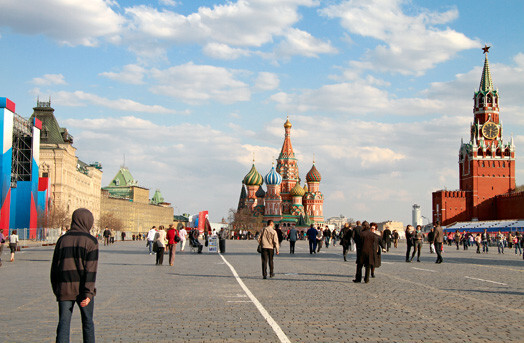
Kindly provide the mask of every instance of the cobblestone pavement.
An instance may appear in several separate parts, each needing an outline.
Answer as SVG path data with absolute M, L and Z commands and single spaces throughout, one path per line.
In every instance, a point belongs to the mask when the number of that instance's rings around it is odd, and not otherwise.
M 444 264 L 435 264 L 436 255 L 428 253 L 426 244 L 420 262 L 404 263 L 404 245 L 383 255 L 383 264 L 369 284 L 355 284 L 351 281 L 355 271 L 354 252 L 350 253 L 350 261 L 344 263 L 339 246 L 323 249 L 319 254 L 309 255 L 305 241 L 297 242 L 296 255 L 288 255 L 289 243 L 283 242 L 280 256 L 275 256 L 275 278 L 263 280 L 255 241 L 227 241 L 227 252 L 223 256 L 235 269 L 242 281 L 292 342 L 493 342 L 524 341 L 524 261 L 509 248 L 504 255 L 497 254 L 495 248 L 487 255 L 445 247 Z M 218 254 L 205 253 L 200 255 L 186 251 L 177 253 L 174 267 L 167 266 L 167 255 L 162 266 L 154 266 L 154 257 L 147 254 L 144 241 L 136 242 L 119 242 L 109 247 L 101 246 L 95 303 L 96 336 L 99 342 L 148 342 L 152 341 L 199 342 L 279 342 L 277 335 L 238 283 L 229 267 Z M 53 247 L 34 247 L 18 252 L 14 263 L 8 262 L 8 255 L 4 248 L 3 265 L 0 269 L 0 342 L 50 342 L 54 340 L 57 320 L 57 304 L 50 289 L 49 272 Z M 80 314 L 76 307 L 72 323 L 72 342 L 81 342 Z

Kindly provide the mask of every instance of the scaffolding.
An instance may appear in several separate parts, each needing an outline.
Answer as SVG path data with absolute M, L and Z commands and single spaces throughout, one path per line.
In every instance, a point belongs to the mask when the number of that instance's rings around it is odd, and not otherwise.
M 32 171 L 32 124 L 26 119 L 17 114 L 14 114 L 13 129 L 12 160 L 11 187 L 16 188 L 17 181 L 31 181 Z

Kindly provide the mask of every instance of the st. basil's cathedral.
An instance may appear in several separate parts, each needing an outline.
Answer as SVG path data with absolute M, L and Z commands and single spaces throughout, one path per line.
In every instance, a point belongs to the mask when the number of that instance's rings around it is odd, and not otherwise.
M 239 202 L 238 210 L 246 208 L 254 215 L 261 218 L 265 221 L 271 219 L 276 223 L 286 223 L 302 227 L 306 227 L 313 223 L 323 223 L 323 195 L 319 189 L 321 176 L 314 164 L 306 175 L 306 182 L 302 188 L 300 184 L 298 164 L 291 142 L 291 131 L 292 125 L 288 118 L 284 124 L 285 134 L 284 142 L 275 168 L 274 164 L 264 178 L 256 169 L 254 161 L 251 169 L 244 178 Z M 267 190 L 262 189 L 265 182 Z

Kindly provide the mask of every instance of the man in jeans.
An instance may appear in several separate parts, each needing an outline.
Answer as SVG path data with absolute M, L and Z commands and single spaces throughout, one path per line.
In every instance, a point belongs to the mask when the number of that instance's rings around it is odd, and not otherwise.
M 437 255 L 437 259 L 435 263 L 440 264 L 443 260 L 441 255 L 442 251 L 443 239 L 444 235 L 443 230 L 441 226 L 439 221 L 436 221 L 435 225 L 434 236 L 434 240 L 435 250 Z
M 486 228 L 484 231 L 481 235 L 481 240 L 483 248 L 483 253 L 488 253 L 489 247 L 489 235 Z
M 79 305 L 82 320 L 83 342 L 95 342 L 95 332 L 93 319 L 94 299 L 96 292 L 95 285 L 98 261 L 98 240 L 89 233 L 94 221 L 92 213 L 84 207 L 73 211 L 71 227 L 69 231 L 59 238 L 55 247 L 51 268 L 51 282 L 53 291 L 59 304 L 59 319 L 56 342 L 69 342 L 71 318 L 75 302 Z
M 261 254 L 262 264 L 262 269 L 263 279 L 267 279 L 267 265 L 269 262 L 270 274 L 270 278 L 274 277 L 274 272 L 273 257 L 275 249 L 278 256 L 279 252 L 279 245 L 278 236 L 274 228 L 274 224 L 273 220 L 268 220 L 268 226 L 264 228 L 258 239 L 258 242 L 261 246 L 262 250 Z

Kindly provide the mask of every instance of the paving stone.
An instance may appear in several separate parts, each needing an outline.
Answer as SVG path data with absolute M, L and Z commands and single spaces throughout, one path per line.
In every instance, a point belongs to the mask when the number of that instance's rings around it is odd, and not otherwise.
M 339 245 L 310 256 L 305 241 L 298 242 L 295 255 L 288 255 L 288 243 L 284 241 L 280 256 L 275 256 L 275 279 L 262 280 L 261 264 L 255 241 L 228 241 L 225 257 L 236 270 L 239 276 L 292 342 L 421 342 L 462 342 L 521 341 L 524 334 L 524 263 L 520 255 L 476 254 L 474 250 L 463 251 L 445 247 L 443 264 L 437 265 L 435 254 L 423 253 L 420 263 L 405 263 L 405 245 L 383 255 L 383 264 L 369 284 L 351 282 L 355 273 L 354 252 L 350 253 L 350 261 L 344 263 Z M 143 243 L 129 241 L 100 247 L 100 254 L 95 313 L 96 338 L 100 342 L 262 342 L 279 342 L 276 334 L 244 292 L 219 254 L 177 252 L 174 267 L 167 266 L 167 254 L 163 266 L 154 266 L 155 257 L 148 254 Z M 53 247 L 33 247 L 17 253 L 15 263 L 8 263 L 4 252 L 4 264 L 0 269 L 0 331 L 5 342 L 54 342 L 57 319 L 57 304 L 50 288 L 49 273 Z M 72 342 L 81 342 L 80 314 L 75 308 L 71 331 Z

